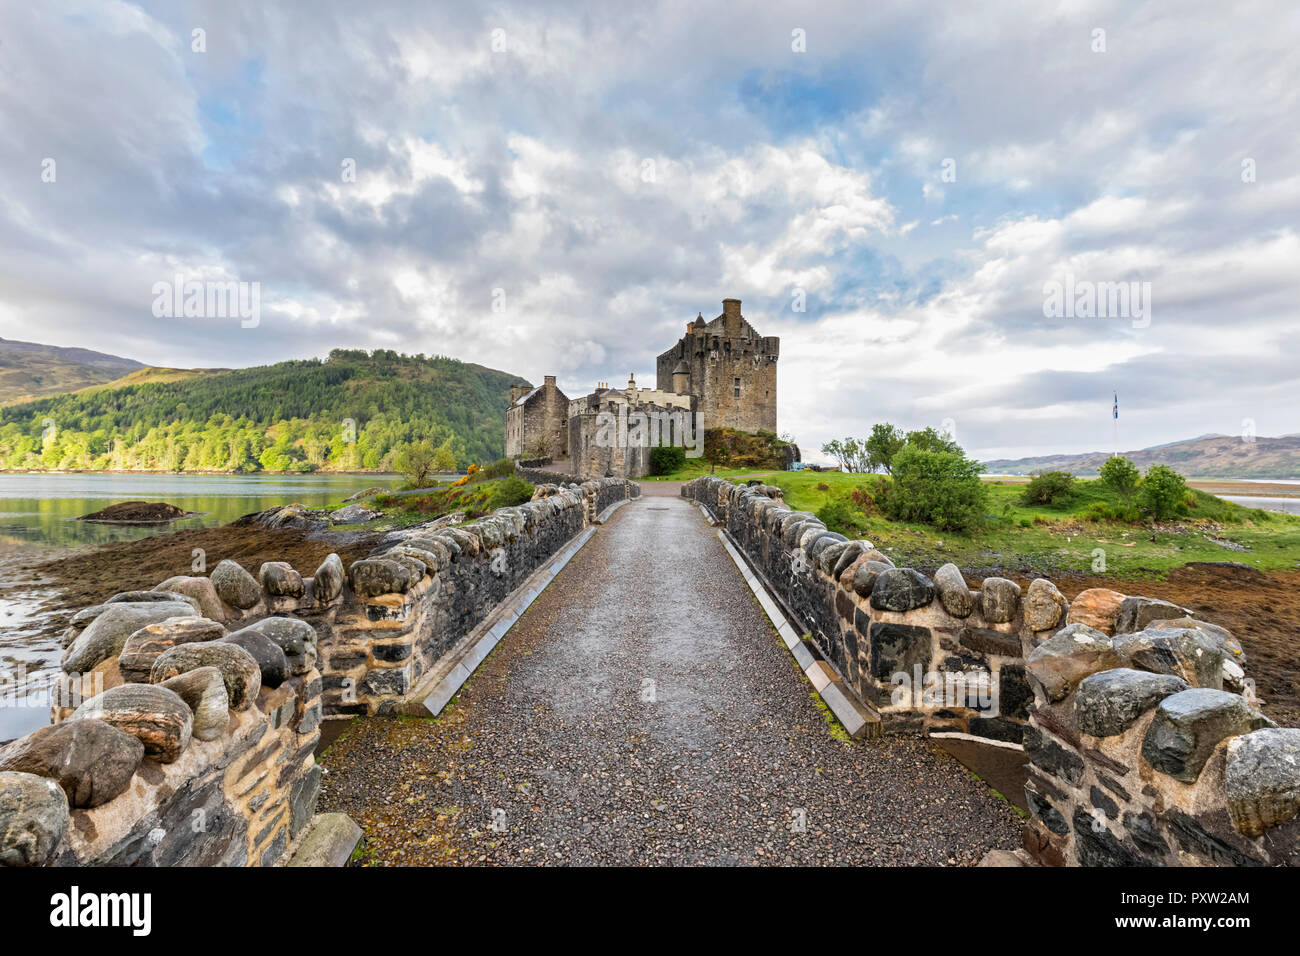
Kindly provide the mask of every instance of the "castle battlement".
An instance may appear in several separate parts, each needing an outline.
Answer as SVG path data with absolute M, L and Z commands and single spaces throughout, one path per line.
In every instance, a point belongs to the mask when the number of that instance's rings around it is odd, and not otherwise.
M 777 389 L 776 368 L 779 357 L 779 336 L 762 336 L 742 315 L 740 299 L 723 299 L 723 313 L 706 323 L 701 314 L 687 325 L 685 333 L 674 346 L 658 356 L 656 370 L 658 388 L 693 395 L 706 428 L 732 428 L 748 432 L 777 431 Z

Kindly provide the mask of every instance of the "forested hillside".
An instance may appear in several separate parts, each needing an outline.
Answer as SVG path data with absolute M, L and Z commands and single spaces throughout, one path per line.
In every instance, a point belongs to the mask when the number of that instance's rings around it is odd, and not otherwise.
M 459 464 L 498 459 L 504 452 L 504 417 L 510 385 L 520 377 L 443 357 L 405 356 L 392 351 L 334 350 L 326 361 L 316 359 L 214 373 L 182 380 L 133 385 L 58 396 L 0 409 L 0 467 L 11 469 L 293 471 L 377 469 L 387 467 L 396 448 L 409 440 L 428 439 L 436 446 L 448 441 Z

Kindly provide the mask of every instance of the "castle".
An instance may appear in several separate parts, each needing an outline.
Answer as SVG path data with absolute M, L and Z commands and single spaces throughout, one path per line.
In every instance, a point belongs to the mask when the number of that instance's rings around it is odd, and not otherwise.
M 655 388 L 639 388 L 631 375 L 626 387 L 618 390 L 601 381 L 590 394 L 571 400 L 557 387 L 555 375 L 548 375 L 539 387 L 513 386 L 506 418 L 506 452 L 508 457 L 569 459 L 572 474 L 637 478 L 649 472 L 650 448 L 660 444 L 685 446 L 688 455 L 702 453 L 704 429 L 729 428 L 747 432 L 776 432 L 778 337 L 760 335 L 742 315 L 740 299 L 723 299 L 723 313 L 707 323 L 699 313 L 676 344 L 657 357 Z

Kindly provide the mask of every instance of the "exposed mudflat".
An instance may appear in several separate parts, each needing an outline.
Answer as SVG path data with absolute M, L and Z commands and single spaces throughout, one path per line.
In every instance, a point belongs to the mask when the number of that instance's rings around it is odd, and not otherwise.
M 215 528 L 188 529 L 128 542 L 119 542 L 69 551 L 44 547 L 15 548 L 4 555 L 5 574 L 0 580 L 0 597 L 18 599 L 27 595 L 30 579 L 40 578 L 39 610 L 68 616 L 124 590 L 151 588 L 172 576 L 193 574 L 198 550 L 208 571 L 223 559 L 232 559 L 256 575 L 263 561 L 287 561 L 304 576 L 312 574 L 328 554 L 336 551 L 346 564 L 368 554 L 378 536 L 361 532 L 319 534 L 295 530 L 274 530 L 228 525 Z

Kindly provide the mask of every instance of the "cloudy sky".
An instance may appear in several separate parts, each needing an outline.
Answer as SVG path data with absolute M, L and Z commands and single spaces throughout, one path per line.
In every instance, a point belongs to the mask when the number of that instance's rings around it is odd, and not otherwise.
M 164 366 L 243 366 L 325 353 L 338 345 L 445 354 L 539 379 L 550 371 L 573 396 L 600 380 L 653 382 L 654 359 L 699 311 L 711 319 L 732 296 L 762 334 L 782 336 L 779 422 L 807 451 L 884 419 L 911 427 L 948 422 L 962 444 L 982 458 L 1111 448 L 1111 390 L 1119 391 L 1124 448 L 1255 426 L 1261 436 L 1300 431 L 1300 9 L 1293 4 L 1031 3 L 934 6 L 923 3 L 764 4 L 712 3 L 217 2 L 44 2 L 0 7 L 0 337 L 93 348 Z M 155 285 L 176 280 L 259 282 L 261 319 L 155 316 Z M 1137 283 L 1126 315 L 1044 315 L 1052 284 Z

